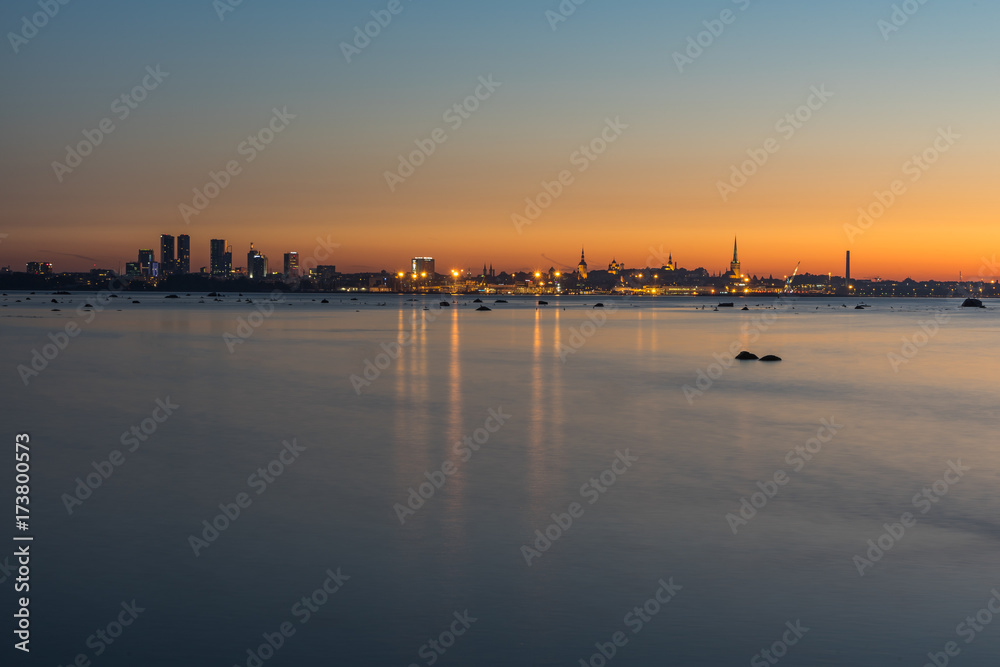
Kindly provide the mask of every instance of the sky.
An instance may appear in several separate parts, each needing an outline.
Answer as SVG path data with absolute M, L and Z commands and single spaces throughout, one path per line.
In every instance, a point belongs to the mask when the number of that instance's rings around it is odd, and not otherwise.
M 296 250 L 304 261 L 334 243 L 333 263 L 343 272 L 405 269 L 413 256 L 435 256 L 439 273 L 455 268 L 530 270 L 575 266 L 584 246 L 591 270 L 616 259 L 631 268 L 662 264 L 670 252 L 682 267 L 727 270 L 735 235 L 744 271 L 752 275 L 786 275 L 801 261 L 801 272 L 843 274 L 845 250 L 852 251 L 853 277 L 948 279 L 994 274 L 1000 238 L 994 192 L 1000 146 L 1000 53 L 994 46 L 1000 6 L 983 0 L 912 0 L 901 4 L 885 1 L 714 0 L 703 2 L 508 0 L 504 2 L 243 0 L 105 1 L 8 0 L 0 6 L 2 110 L 0 263 L 21 271 L 27 261 L 51 261 L 58 272 L 124 266 L 142 248 L 158 248 L 159 234 L 191 235 L 193 271 L 208 264 L 209 239 L 227 239 L 238 265 L 252 241 L 278 267 L 283 253 Z

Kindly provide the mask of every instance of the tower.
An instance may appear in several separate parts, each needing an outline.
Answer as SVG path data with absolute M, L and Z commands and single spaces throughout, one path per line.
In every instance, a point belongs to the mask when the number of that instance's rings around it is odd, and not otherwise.
M 224 276 L 228 275 L 229 271 L 226 267 L 226 243 L 224 239 L 210 239 L 210 273 L 214 276 Z
M 741 264 L 738 257 L 738 250 L 737 239 L 734 237 L 734 250 L 733 259 L 730 266 L 730 277 L 737 279 L 742 276 L 741 268 Z
M 173 235 L 162 234 L 160 238 L 160 256 L 161 274 L 166 275 L 173 273 L 175 262 L 175 239 Z
M 581 254 L 581 258 L 580 262 L 578 266 L 578 272 L 580 280 L 587 280 L 588 270 L 587 264 L 585 260 L 585 253 L 582 247 Z
M 848 250 L 846 254 L 846 272 L 845 277 L 847 281 L 851 281 L 851 252 Z
M 178 245 L 177 251 L 176 270 L 177 273 L 185 274 L 190 273 L 190 236 L 186 234 L 182 234 L 177 237 Z

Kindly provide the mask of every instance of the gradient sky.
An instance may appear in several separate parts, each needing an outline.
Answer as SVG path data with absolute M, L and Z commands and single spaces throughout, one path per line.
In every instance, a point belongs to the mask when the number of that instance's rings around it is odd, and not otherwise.
M 319 236 L 340 245 L 332 261 L 342 271 L 401 269 L 416 255 L 435 256 L 439 271 L 484 265 L 517 270 L 576 264 L 582 244 L 592 269 L 614 259 L 642 267 L 662 249 L 687 268 L 726 269 L 736 233 L 746 273 L 785 275 L 801 260 L 803 272 L 842 274 L 844 251 L 852 250 L 855 277 L 957 279 L 959 270 L 972 277 L 1000 250 L 995 184 L 1000 150 L 1000 52 L 995 48 L 1000 6 L 983 0 L 929 1 L 886 41 L 876 24 L 892 15 L 892 1 L 857 0 L 822 3 L 781 0 L 722 0 L 695 3 L 589 0 L 554 31 L 545 16 L 559 1 L 474 2 L 401 0 L 403 10 L 349 65 L 340 49 L 388 0 L 345 2 L 245 0 L 221 21 L 211 0 L 69 2 L 15 54 L 7 36 L 0 47 L 4 98 L 0 263 L 22 271 L 25 261 L 52 261 L 57 271 L 120 266 L 142 247 L 157 247 L 159 233 L 191 234 L 194 270 L 208 263 L 209 238 L 226 238 L 239 262 L 252 240 L 276 264 L 289 249 L 308 259 Z M 564 169 L 574 170 L 574 182 L 538 219 L 518 233 L 510 217 Z M 450 138 L 392 193 L 383 175 L 437 127 Z M 117 128 L 60 184 L 51 165 L 107 116 Z M 178 208 L 233 158 L 244 171 L 187 225 Z M 771 136 L 782 148 L 725 203 L 717 184 Z M 570 156 L 616 116 L 630 126 L 585 173 L 577 173 Z M 737 17 L 682 74 L 672 57 L 726 8 Z M 276 106 L 298 117 L 249 165 L 236 146 L 266 126 Z M 807 100 L 811 86 L 825 85 L 834 95 L 793 137 L 785 139 L 774 124 Z M 475 90 L 478 77 L 491 75 L 503 85 L 454 132 L 441 116 Z M 157 64 L 170 76 L 122 122 L 110 106 Z M 845 228 L 898 178 L 907 190 L 868 230 L 849 241 Z M 902 169 L 911 156 L 931 147 L 941 127 L 961 136 L 916 183 Z M 23 17 L 39 11 L 37 0 L 9 0 L 0 7 L 2 32 L 20 31 Z

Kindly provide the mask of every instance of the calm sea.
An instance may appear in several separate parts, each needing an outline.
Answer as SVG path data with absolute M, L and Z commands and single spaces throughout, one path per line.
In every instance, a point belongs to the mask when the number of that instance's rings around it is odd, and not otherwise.
M 586 297 L 533 299 L 482 297 L 491 311 L 477 311 L 469 296 L 419 299 L 393 296 L 252 298 L 126 294 L 105 303 L 100 296 L 11 293 L 0 299 L 1 395 L 8 452 L 20 431 L 31 435 L 31 664 L 70 665 L 81 654 L 94 665 L 476 665 L 852 665 L 997 665 L 1000 638 L 1000 391 L 1000 308 L 962 310 L 959 300 L 871 300 L 869 310 L 843 299 L 748 300 L 715 312 L 715 300 Z M 11 545 L 0 556 L 5 600 L 14 599 Z M 782 357 L 781 363 L 731 361 L 743 349 Z M 2 492 L 11 500 L 14 462 L 8 455 Z M 76 311 L 87 302 L 104 310 Z

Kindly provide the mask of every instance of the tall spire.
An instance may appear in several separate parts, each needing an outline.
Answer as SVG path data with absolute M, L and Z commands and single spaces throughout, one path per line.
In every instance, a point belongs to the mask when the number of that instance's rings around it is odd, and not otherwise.
M 734 250 L 733 261 L 734 263 L 739 261 L 738 259 L 737 238 L 738 237 L 734 237 Z
M 582 247 L 581 252 L 581 262 L 585 262 L 585 251 L 584 247 Z

